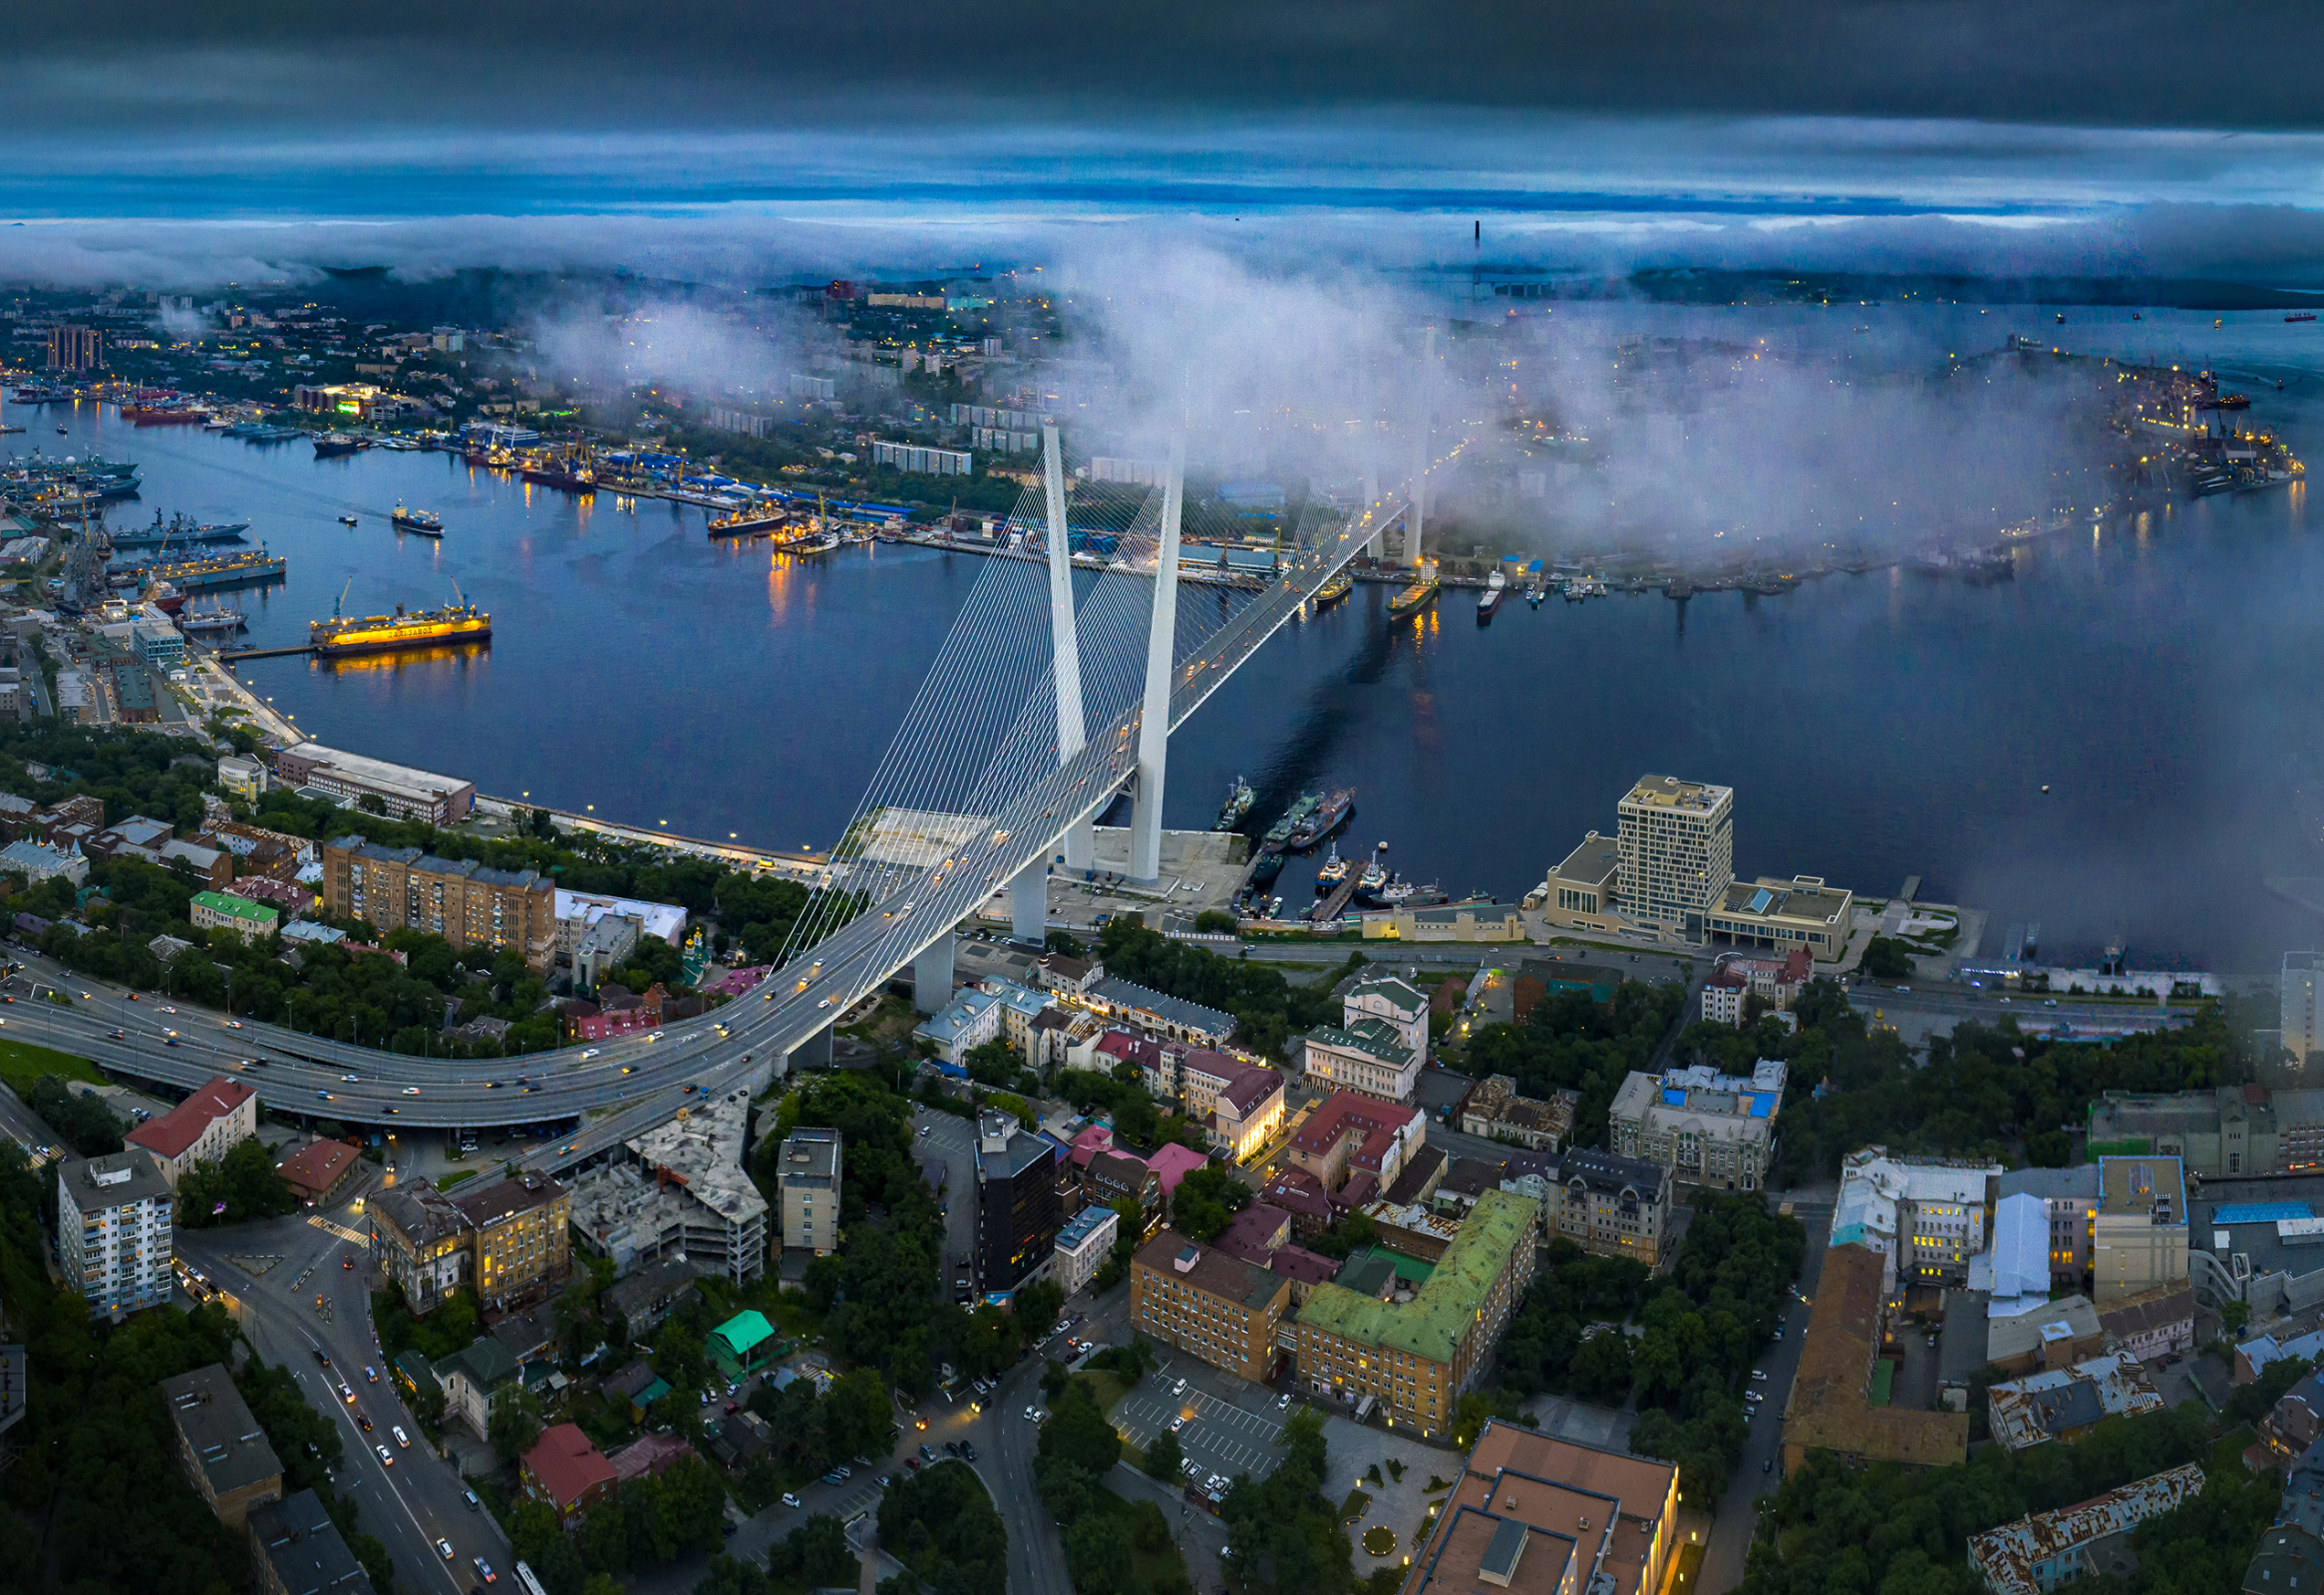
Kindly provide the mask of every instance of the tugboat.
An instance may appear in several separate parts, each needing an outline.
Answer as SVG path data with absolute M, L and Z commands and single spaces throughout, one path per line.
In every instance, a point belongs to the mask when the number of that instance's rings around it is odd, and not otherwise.
M 1351 862 L 1338 856 L 1335 842 L 1330 849 L 1326 860 L 1318 869 L 1315 884 L 1315 894 L 1319 897 L 1328 896 L 1345 882 L 1351 867 Z
M 1234 829 L 1248 811 L 1255 799 L 1255 791 L 1239 773 L 1231 783 L 1227 797 L 1214 823 L 1213 829 L 1217 831 L 1229 831 Z
M 352 514 L 342 514 L 338 519 L 341 524 L 351 527 L 358 525 L 358 517 Z
M 1295 825 L 1287 842 L 1289 851 L 1305 852 L 1337 831 L 1353 815 L 1353 789 L 1338 789 L 1329 794 L 1306 818 Z
M 433 512 L 408 508 L 400 499 L 391 513 L 391 522 L 397 530 L 441 538 L 444 529 L 442 519 Z
M 1489 624 L 1506 594 L 1506 577 L 1500 570 L 1494 570 L 1489 577 L 1487 587 L 1480 593 L 1477 603 L 1477 618 L 1480 625 Z

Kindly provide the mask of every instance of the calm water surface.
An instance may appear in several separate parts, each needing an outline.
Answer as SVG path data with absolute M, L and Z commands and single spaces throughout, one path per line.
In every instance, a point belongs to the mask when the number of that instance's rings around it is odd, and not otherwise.
M 1507 603 L 1487 628 L 1458 591 L 1418 622 L 1389 623 L 1378 586 L 1277 637 L 1173 741 L 1166 822 L 1203 827 L 1238 771 L 1260 784 L 1262 822 L 1307 784 L 1356 787 L 1355 847 L 1388 839 L 1396 867 L 1454 890 L 1521 894 L 1588 829 L 1613 830 L 1615 800 L 1639 773 L 1661 770 L 1735 787 L 1738 872 L 1817 875 L 1879 895 L 1919 873 L 1928 895 L 1990 909 L 1989 953 L 2008 919 L 2040 918 L 2048 957 L 2083 955 L 2120 930 L 2138 961 L 2267 973 L 2285 948 L 2324 941 L 2324 924 L 2265 889 L 2265 877 L 2324 874 L 2324 544 L 2301 486 L 2260 498 L 2207 500 L 2051 538 L 2023 551 L 2017 580 L 1982 589 L 1894 570 L 1817 580 L 1786 596 L 1622 597 L 1580 605 Z M 318 463 L 306 444 L 264 447 L 178 429 L 138 430 L 86 407 L 9 414 L 33 428 L 6 445 L 134 458 L 145 468 L 145 493 L 116 522 L 167 511 L 242 516 L 290 565 L 286 584 L 242 594 L 253 644 L 293 644 L 339 600 L 358 613 L 470 598 L 495 614 L 490 649 L 332 664 L 293 659 L 244 664 L 244 679 L 325 742 L 474 779 L 482 790 L 686 832 L 791 847 L 833 842 L 984 561 L 973 555 L 873 546 L 798 565 L 705 537 L 703 511 L 658 500 L 585 499 L 497 478 L 443 455 L 382 452 Z M 2127 317 L 2079 335 L 2120 352 L 2218 360 L 2308 460 L 2324 465 L 2317 396 L 2324 336 L 2255 318 L 2129 324 Z M 398 498 L 445 515 L 443 541 L 395 534 L 386 516 Z M 1278 889 L 1303 900 L 1313 868 L 1293 866 Z

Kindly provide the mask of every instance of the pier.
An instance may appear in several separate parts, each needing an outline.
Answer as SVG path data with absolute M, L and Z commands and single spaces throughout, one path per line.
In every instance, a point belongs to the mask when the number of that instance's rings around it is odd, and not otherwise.
M 288 646 L 221 649 L 216 651 L 215 657 L 221 664 L 230 664 L 244 660 L 264 658 L 309 655 L 314 652 L 312 644 L 302 644 Z

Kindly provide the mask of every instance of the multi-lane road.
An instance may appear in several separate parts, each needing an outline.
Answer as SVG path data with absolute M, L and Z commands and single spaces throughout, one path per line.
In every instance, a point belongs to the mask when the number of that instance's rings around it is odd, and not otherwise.
M 344 1453 L 334 1481 L 358 1502 L 362 1526 L 385 1542 L 396 1564 L 398 1587 L 441 1595 L 459 1595 L 482 1582 L 477 1557 L 504 1576 L 511 1564 L 507 1543 L 491 1513 L 467 1504 L 466 1487 L 452 1464 L 436 1455 L 400 1395 L 373 1335 L 368 1302 L 373 1279 L 363 1239 L 360 1195 L 338 1209 L 212 1231 L 179 1229 L 177 1255 L 224 1291 L 247 1338 L 266 1360 L 289 1367 L 310 1404 L 338 1426 Z M 450 1543 L 455 1555 L 447 1561 L 438 1542 Z M 394 1433 L 399 1426 L 410 1443 L 399 1443 Z

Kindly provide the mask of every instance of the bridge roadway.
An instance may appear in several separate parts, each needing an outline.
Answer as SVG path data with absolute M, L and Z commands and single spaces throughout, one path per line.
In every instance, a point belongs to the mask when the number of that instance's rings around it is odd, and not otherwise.
M 664 1120 L 692 1095 L 766 1084 L 794 1058 L 823 1041 L 833 1019 L 912 961 L 1023 870 L 1049 858 L 1073 824 L 1102 810 L 1134 771 L 1141 706 L 1136 703 L 1090 738 L 1083 752 L 1001 806 L 956 853 L 802 953 L 736 1003 L 653 1033 L 507 1059 L 441 1060 L 396 1054 L 129 993 L 32 958 L 20 979 L 63 990 L 70 1004 L 16 1002 L 0 1018 L 8 1034 L 89 1058 L 110 1072 L 190 1091 L 220 1072 L 249 1082 L 270 1110 L 394 1129 L 555 1124 L 561 1129 L 522 1160 L 545 1172 L 561 1172 Z M 1177 668 L 1169 709 L 1174 731 L 1405 506 L 1385 497 L 1320 543 L 1300 551 L 1280 580 L 1250 601 Z

